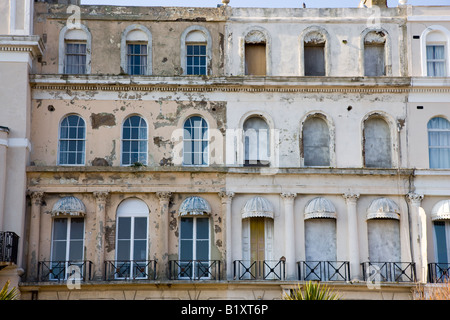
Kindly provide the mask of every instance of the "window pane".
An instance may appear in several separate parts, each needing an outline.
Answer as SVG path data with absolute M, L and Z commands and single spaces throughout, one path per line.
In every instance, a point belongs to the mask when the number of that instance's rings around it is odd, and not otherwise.
M 147 239 L 147 218 L 143 217 L 137 217 L 133 220 L 135 220 L 134 225 L 134 238 L 137 239 Z
M 129 217 L 119 217 L 118 222 L 119 222 L 118 231 L 118 236 L 117 234 L 118 239 L 130 239 L 131 237 L 131 218 Z
M 181 240 L 180 243 L 180 260 L 192 260 L 193 258 L 193 240 Z
M 445 222 L 440 221 L 436 221 L 435 223 L 434 221 L 434 228 L 436 241 L 437 261 L 437 262 L 444 263 L 448 263 L 447 248 L 446 232 L 445 227 Z
M 66 241 L 58 240 L 60 241 L 55 241 L 53 242 L 52 261 L 66 261 Z
M 182 218 L 181 221 L 181 227 L 180 238 L 183 239 L 192 239 L 193 237 L 193 219 L 191 218 Z
M 117 243 L 117 260 L 130 260 L 130 240 L 118 240 Z
M 209 260 L 209 241 L 201 240 L 197 240 L 196 243 L 196 260 Z
M 76 218 L 72 218 L 71 221 L 71 225 L 70 238 L 74 240 L 76 239 L 79 240 L 84 238 L 84 219 Z
M 59 240 L 66 239 L 67 237 L 67 224 L 68 220 L 65 218 L 58 218 L 54 219 L 53 239 L 55 240 Z
M 146 244 L 147 244 L 146 240 L 135 240 L 134 243 L 134 259 L 132 260 L 145 260 L 147 259 Z
M 70 243 L 69 255 L 68 260 L 71 261 L 82 261 L 83 259 L 83 241 L 81 240 L 71 240 Z
M 196 238 L 199 239 L 208 239 L 209 237 L 209 219 L 207 218 L 197 218 L 197 233 Z

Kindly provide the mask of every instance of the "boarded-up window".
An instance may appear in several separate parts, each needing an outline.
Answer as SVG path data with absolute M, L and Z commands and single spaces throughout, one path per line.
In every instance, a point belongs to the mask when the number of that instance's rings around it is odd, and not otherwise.
M 367 34 L 364 40 L 364 70 L 365 76 L 382 76 L 386 75 L 385 52 L 386 34 L 380 31 L 372 31 Z
M 364 161 L 366 167 L 391 168 L 392 164 L 391 147 L 391 139 L 389 127 L 384 119 L 376 117 L 372 117 L 364 122 Z
M 369 257 L 371 262 L 400 262 L 401 260 L 399 220 L 389 219 L 369 219 L 368 224 Z
M 325 64 L 324 49 L 324 45 L 305 45 L 304 50 L 304 58 L 305 72 L 305 76 L 325 76 Z
M 330 146 L 329 148 L 330 140 L 329 129 L 327 123 L 322 119 L 318 117 L 312 117 L 305 121 L 303 128 L 303 144 L 304 166 L 330 166 Z
M 245 71 L 246 75 L 262 75 L 262 76 L 266 75 L 266 45 L 263 43 L 253 44 L 247 43 L 245 46 Z

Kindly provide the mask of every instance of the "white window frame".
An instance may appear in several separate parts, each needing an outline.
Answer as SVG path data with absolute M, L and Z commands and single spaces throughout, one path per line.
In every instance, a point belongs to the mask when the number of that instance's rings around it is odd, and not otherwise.
M 187 43 L 188 45 L 187 38 L 188 34 L 195 31 L 199 31 L 203 33 L 205 37 L 206 41 L 206 48 L 206 75 L 210 75 L 210 66 L 212 59 L 212 40 L 209 30 L 202 26 L 194 25 L 185 29 L 181 36 L 180 53 L 182 75 L 187 75 Z
M 199 216 L 201 217 L 193 216 L 186 216 L 180 218 L 180 229 L 182 229 L 182 224 L 181 219 L 193 219 L 192 239 L 182 238 L 181 234 L 182 231 L 180 230 L 179 244 L 179 250 L 180 250 L 179 254 L 180 258 L 181 256 L 182 245 L 181 244 L 182 240 L 192 240 L 192 255 L 193 253 L 191 266 L 192 270 L 192 277 L 178 277 L 181 279 L 197 279 L 198 275 L 196 274 L 197 252 L 197 223 L 198 219 L 206 219 L 208 222 L 208 240 L 207 238 L 208 244 L 208 260 L 200 260 L 205 261 L 209 265 L 211 257 L 211 221 L 210 217 L 206 216 Z M 200 279 L 210 279 L 212 275 L 208 275 L 208 277 L 200 277 Z M 180 260 L 180 265 L 186 260 Z M 178 270 L 178 274 L 180 274 L 180 270 Z M 205 239 L 200 239 L 203 240 Z
M 53 260 L 54 246 L 54 241 L 65 241 L 66 243 L 65 251 L 64 268 L 65 269 L 64 280 L 67 280 L 68 276 L 70 276 L 68 273 L 69 263 L 72 265 L 78 265 L 76 264 L 71 264 L 71 262 L 80 262 L 82 265 L 84 262 L 84 245 L 85 235 L 84 237 L 85 231 L 85 218 L 60 217 L 62 218 L 56 217 L 52 222 L 52 232 L 51 247 L 51 251 L 50 265 L 55 261 L 60 261 L 58 260 Z M 81 260 L 70 260 L 69 258 L 71 242 L 71 229 L 72 219 L 78 219 L 83 220 L 83 228 L 82 232 L 83 236 L 82 240 L 82 256 Z M 63 219 L 67 220 L 66 229 L 66 236 L 64 240 L 54 240 L 55 232 L 55 225 L 54 221 L 57 219 Z M 52 279 L 50 276 L 50 280 L 54 281 L 55 280 L 61 280 L 59 279 Z M 72 280 L 81 280 L 79 277 Z M 80 276 L 82 276 L 82 272 L 80 269 Z M 48 267 L 53 268 L 52 264 Z
M 421 56 L 422 77 L 428 77 L 427 58 L 427 54 L 426 50 L 427 45 L 431 45 L 439 43 L 440 44 L 444 44 L 445 48 L 445 57 L 446 61 L 445 68 L 446 72 L 445 77 L 449 76 L 450 72 L 450 63 L 449 50 L 448 46 L 450 45 L 450 31 L 444 27 L 439 25 L 433 25 L 428 27 L 424 30 L 420 36 Z M 434 42 L 427 39 L 429 34 L 436 31 L 443 33 L 444 41 Z
M 427 123 L 427 137 L 428 151 L 428 155 L 429 167 L 432 169 L 450 169 L 450 163 L 446 166 L 444 167 L 440 166 L 436 168 L 432 168 L 431 165 L 431 152 L 430 154 L 431 149 L 450 149 L 450 144 L 445 146 L 430 146 L 429 141 L 429 133 L 432 132 L 450 132 L 450 129 L 440 129 L 442 128 L 436 129 L 429 129 L 428 126 L 430 122 L 434 119 L 439 118 L 443 119 L 448 122 L 449 122 L 449 120 L 443 117 L 437 116 L 430 119 Z
M 133 261 L 142 261 L 140 260 L 134 260 L 134 241 L 143 239 L 135 239 L 134 229 L 135 223 L 135 218 L 146 218 L 146 246 L 145 251 L 147 257 L 145 261 L 149 260 L 148 259 L 149 239 L 149 213 L 148 208 L 142 209 L 145 204 L 142 200 L 138 199 L 127 199 L 128 204 L 126 209 L 120 209 L 120 204 L 117 212 L 116 221 L 116 239 L 115 243 L 116 247 L 115 254 L 115 262 L 117 265 L 117 261 L 124 261 L 122 260 L 118 260 L 118 256 L 119 226 L 119 218 L 130 218 L 130 238 L 129 257 L 130 264 L 129 267 L 129 279 L 147 279 L 147 277 L 134 277 L 133 273 L 134 269 Z M 115 279 L 125 279 L 125 277 L 120 277 L 115 273 Z M 145 274 L 148 274 L 148 266 L 146 266 Z
M 124 141 L 128 141 L 131 143 L 132 141 L 136 141 L 140 144 L 141 142 L 145 142 L 146 145 L 145 160 L 142 164 L 147 165 L 148 161 L 148 155 L 149 151 L 148 144 L 148 137 L 149 133 L 148 126 L 149 128 L 147 121 L 142 116 L 138 115 L 131 115 L 126 118 L 123 123 L 121 129 L 121 166 L 131 166 L 136 162 L 132 163 L 124 163 Z M 138 139 L 131 139 L 131 137 L 128 139 L 124 139 L 124 135 L 123 135 L 125 123 L 131 119 L 133 117 L 139 117 L 141 122 L 139 123 L 145 123 L 146 129 L 145 139 L 138 137 Z M 131 152 L 131 148 L 130 150 L 130 157 L 131 159 L 131 154 L 135 154 L 136 152 Z M 139 150 L 137 153 L 139 158 L 140 151 L 140 147 L 139 146 Z M 138 127 L 138 128 L 140 132 L 141 127 Z M 129 127 L 132 128 L 134 127 Z M 137 161 L 140 162 L 139 160 Z
M 210 158 L 209 150 L 210 146 L 209 139 L 210 132 L 210 128 L 209 124 L 205 118 L 203 116 L 199 115 L 192 115 L 187 118 L 183 123 L 183 148 L 182 152 L 183 156 L 183 166 L 192 167 L 205 167 L 209 166 Z M 195 117 L 197 117 L 202 119 L 206 124 L 206 137 L 202 136 L 202 138 L 200 139 L 194 139 L 192 138 L 186 139 L 184 135 L 185 135 L 186 128 L 185 130 L 186 122 Z M 189 142 L 190 144 L 193 141 L 201 144 L 202 148 L 202 155 L 206 154 L 206 158 L 205 160 L 203 156 L 202 157 L 205 162 L 206 163 L 198 164 L 186 164 L 185 161 L 187 153 L 185 150 L 185 143 Z M 203 142 L 207 141 L 205 142 L 207 142 L 206 150 L 203 150 Z M 188 154 L 192 157 L 192 151 Z M 190 136 L 192 137 L 192 132 L 190 132 Z M 193 128 L 195 127 L 191 127 L 191 129 Z
M 63 117 L 58 127 L 58 143 L 57 162 L 59 166 L 84 166 L 86 162 L 86 136 L 87 132 L 86 121 L 80 116 L 76 114 L 68 114 Z M 61 163 L 61 142 L 62 140 L 67 141 L 83 141 L 82 162 L 83 163 L 73 163 L 75 164 L 67 163 Z M 63 121 L 69 117 L 71 116 L 75 116 L 82 120 L 84 124 L 84 138 L 82 139 L 68 137 L 63 139 L 61 137 L 61 128 Z

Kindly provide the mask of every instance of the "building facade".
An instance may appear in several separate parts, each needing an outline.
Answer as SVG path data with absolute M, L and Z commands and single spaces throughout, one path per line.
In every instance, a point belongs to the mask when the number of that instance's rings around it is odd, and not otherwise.
M 402 2 L 390 9 L 381 1 L 362 1 L 358 7 L 329 9 L 299 8 L 272 9 L 235 7 L 227 4 L 213 8 L 81 6 L 77 2 L 9 1 L 3 10 L 9 18 L 1 25 L 0 62 L 2 89 L 1 158 L 0 195 L 3 199 L 0 224 L 3 240 L 12 235 L 16 254 L 3 256 L 0 282 L 12 278 L 25 299 L 280 299 L 282 294 L 305 280 L 318 280 L 333 285 L 347 299 L 411 299 L 418 284 L 441 282 L 448 272 L 450 134 L 448 102 L 450 7 L 414 7 Z

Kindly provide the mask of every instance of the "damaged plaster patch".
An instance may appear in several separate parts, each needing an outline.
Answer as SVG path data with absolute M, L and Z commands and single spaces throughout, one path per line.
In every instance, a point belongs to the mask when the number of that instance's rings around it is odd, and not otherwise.
M 114 115 L 109 113 L 100 113 L 98 114 L 92 113 L 90 117 L 91 121 L 92 129 L 97 129 L 102 126 L 107 126 L 111 127 L 116 125 L 116 120 Z

